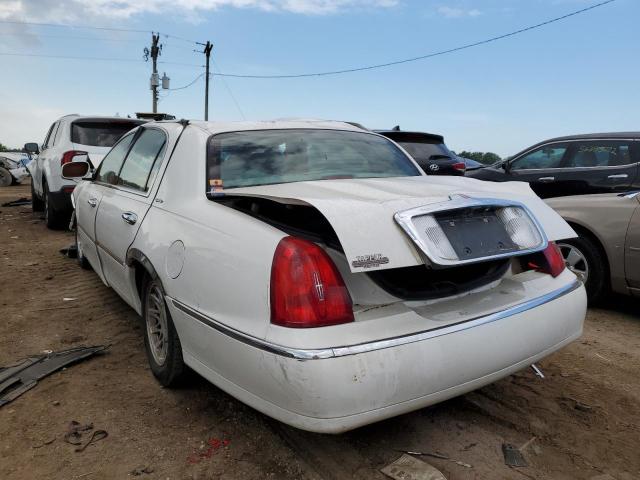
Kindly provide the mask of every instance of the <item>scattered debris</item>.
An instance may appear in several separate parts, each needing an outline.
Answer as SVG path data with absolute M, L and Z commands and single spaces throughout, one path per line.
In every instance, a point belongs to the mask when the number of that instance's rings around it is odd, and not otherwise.
M 435 452 L 420 452 L 412 451 L 396 450 L 402 453 L 415 456 L 427 456 L 440 459 L 449 461 L 463 467 L 468 468 L 473 468 L 472 465 L 458 460 L 452 459 L 449 456 Z
M 66 432 L 64 436 L 64 441 L 67 443 L 78 446 L 75 450 L 75 452 L 82 452 L 90 445 L 108 437 L 108 432 L 105 430 L 93 430 L 93 424 L 91 423 L 83 425 L 73 419 L 69 424 Z M 90 431 L 91 434 L 87 440 L 83 440 L 83 436 L 87 436 Z
M 446 477 L 437 469 L 431 465 L 421 460 L 415 458 L 405 453 L 392 463 L 380 470 L 384 474 L 391 478 L 398 480 L 446 480 Z
M 59 252 L 63 255 L 68 257 L 69 258 L 77 258 L 77 247 L 75 243 L 73 243 L 67 247 L 60 249 Z
M 68 297 L 64 297 L 62 300 L 66 302 L 70 301 L 74 301 L 78 299 L 76 298 Z
M 545 376 L 539 367 L 535 364 L 531 364 L 531 367 L 534 371 L 536 375 L 542 379 L 546 378 L 545 377 Z
M 594 353 L 594 355 L 607 362 L 612 363 L 610 362 L 612 361 L 607 358 L 597 353 Z
M 529 465 L 518 448 L 510 444 L 506 444 L 502 443 L 502 448 L 505 464 L 512 467 L 526 467 Z
M 36 449 L 44 447 L 44 446 L 52 444 L 56 439 L 57 438 L 53 437 L 51 439 L 43 441 L 43 442 L 39 444 L 32 447 L 34 449 Z
M 146 466 L 139 466 L 141 467 L 137 467 L 130 472 L 130 475 L 136 476 L 140 476 L 146 474 L 152 474 L 154 471 L 154 469 L 150 467 Z
M 79 347 L 63 351 L 29 357 L 15 365 L 7 367 L 0 368 L 0 407 L 4 406 L 35 386 L 39 380 L 56 371 L 71 364 L 87 358 L 107 349 L 109 346 L 95 346 L 91 347 Z
M 523 452 L 538 438 L 534 436 L 535 437 L 533 437 L 522 445 L 519 449 L 520 452 Z
M 477 446 L 477 442 L 473 442 L 465 446 L 462 450 L 463 451 L 467 451 L 476 446 Z
M 582 412 L 590 412 L 592 411 L 594 407 L 593 406 L 580 401 L 572 397 L 564 396 L 563 396 L 559 398 L 564 401 L 568 401 L 572 406 L 575 409 Z
M 217 438 L 209 438 L 206 444 L 201 445 L 201 452 L 194 451 L 192 454 L 187 457 L 187 462 L 191 464 L 196 464 L 201 462 L 202 460 L 210 458 L 222 447 L 226 447 L 230 444 L 230 440 L 224 438 L 221 440 Z
M 1 206 L 4 207 L 10 207 L 26 205 L 30 205 L 31 204 L 31 200 L 32 199 L 24 197 L 19 198 L 19 199 L 7 202 L 2 204 Z

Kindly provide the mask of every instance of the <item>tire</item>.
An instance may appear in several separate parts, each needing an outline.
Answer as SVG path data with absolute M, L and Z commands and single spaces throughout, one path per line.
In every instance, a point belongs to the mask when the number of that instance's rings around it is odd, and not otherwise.
M 580 236 L 580 237 L 559 242 L 558 245 L 563 255 L 567 268 L 575 273 L 584 282 L 589 302 L 589 304 L 598 304 L 609 290 L 609 281 L 607 264 L 603 254 L 596 243 L 588 237 Z
M 91 265 L 87 259 L 83 254 L 82 244 L 78 241 L 77 224 L 76 225 L 75 235 L 76 253 L 76 258 L 79 265 L 82 269 L 87 270 L 93 269 Z
M 54 230 L 58 230 L 62 228 L 65 218 L 53 208 L 51 201 L 51 196 L 48 189 L 47 183 L 43 181 L 44 212 L 45 216 L 45 223 L 48 228 Z
M 176 386 L 183 376 L 185 369 L 180 342 L 164 298 L 165 294 L 163 287 L 158 279 L 152 279 L 147 276 L 143 282 L 143 294 L 142 299 L 144 342 L 148 360 L 151 370 L 158 381 L 165 387 Z
M 13 177 L 9 171 L 9 170 L 4 167 L 0 166 L 0 187 L 7 187 L 13 184 Z
M 31 182 L 31 191 L 32 207 L 32 211 L 35 212 L 42 212 L 44 209 L 44 202 L 40 199 L 38 198 L 34 188 L 34 181 L 32 177 Z

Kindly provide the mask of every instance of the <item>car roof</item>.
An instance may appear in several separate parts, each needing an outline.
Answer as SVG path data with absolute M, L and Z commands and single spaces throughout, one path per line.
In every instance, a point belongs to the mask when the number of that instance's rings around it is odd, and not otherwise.
M 255 121 L 237 121 L 233 122 L 203 121 L 190 121 L 189 124 L 195 126 L 212 134 L 225 132 L 263 130 L 290 129 L 322 129 L 341 130 L 359 132 L 369 132 L 348 122 L 316 119 L 275 119 L 277 120 Z
M 133 118 L 114 116 L 86 115 L 70 114 L 62 117 L 58 120 L 66 120 L 71 121 L 82 120 L 102 122 L 103 121 L 115 121 L 130 122 L 140 124 L 146 123 L 146 121 L 144 120 Z

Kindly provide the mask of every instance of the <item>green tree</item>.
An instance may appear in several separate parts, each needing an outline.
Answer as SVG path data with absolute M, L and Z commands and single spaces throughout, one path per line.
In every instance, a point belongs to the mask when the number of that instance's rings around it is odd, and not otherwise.
M 458 155 L 465 158 L 471 159 L 484 164 L 489 165 L 497 162 L 501 160 L 500 156 L 492 152 L 477 152 L 462 151 Z
M 4 145 L 5 144 L 0 143 L 0 152 L 5 152 L 10 150 L 9 148 Z

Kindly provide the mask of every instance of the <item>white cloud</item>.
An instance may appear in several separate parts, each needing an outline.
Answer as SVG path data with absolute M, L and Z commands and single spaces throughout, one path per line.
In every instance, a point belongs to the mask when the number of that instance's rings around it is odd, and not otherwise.
M 0 19 L 24 20 L 46 22 L 66 22 L 91 19 L 116 20 L 123 20 L 146 13 L 172 13 L 192 19 L 195 14 L 211 11 L 226 7 L 262 10 L 268 12 L 285 12 L 312 15 L 321 15 L 337 13 L 345 10 L 354 9 L 389 8 L 397 5 L 401 0 L 3 0 L 0 4 Z
M 447 18 L 456 18 L 473 17 L 477 17 L 483 13 L 479 10 L 474 8 L 472 9 L 459 8 L 446 6 L 440 6 L 437 10 L 439 14 Z

